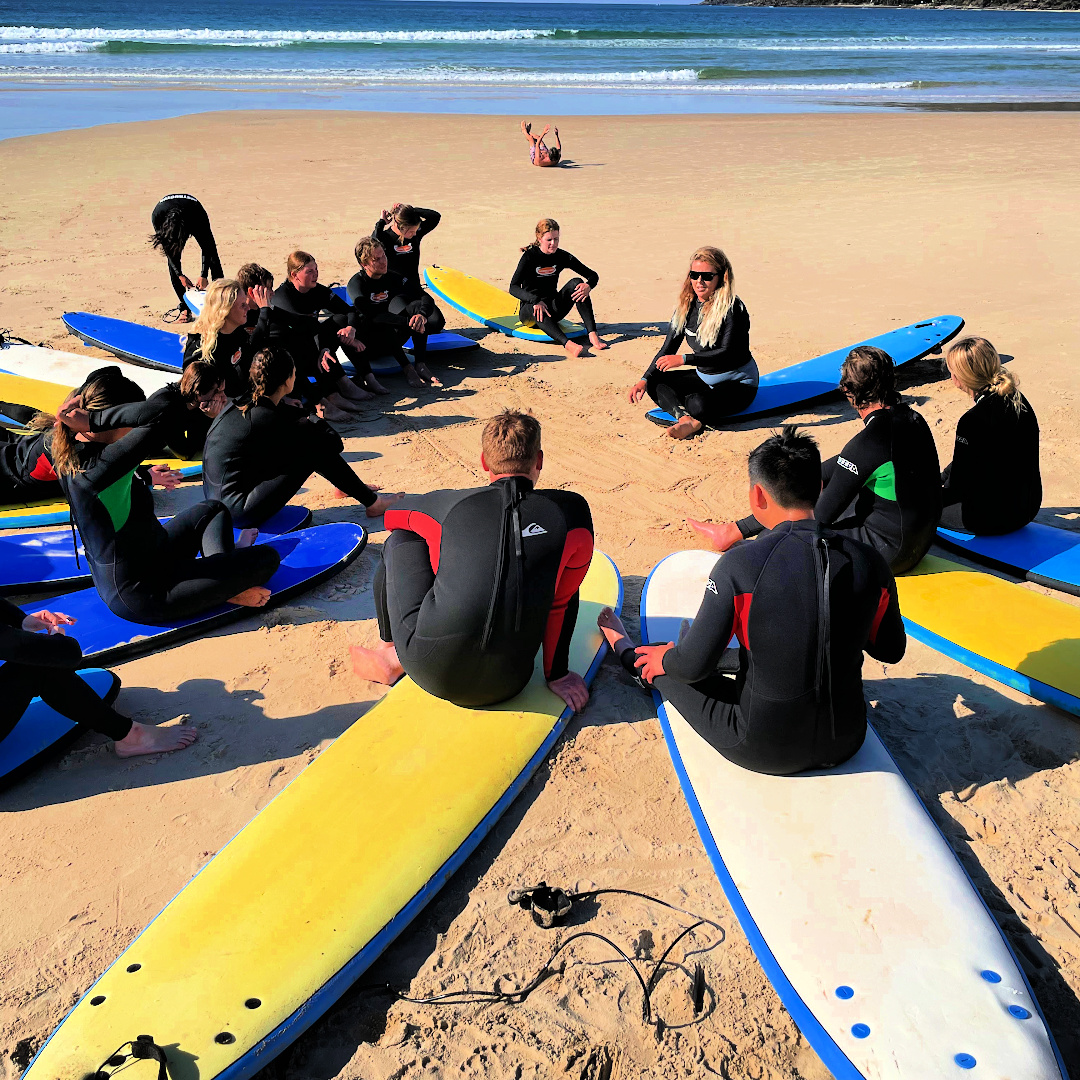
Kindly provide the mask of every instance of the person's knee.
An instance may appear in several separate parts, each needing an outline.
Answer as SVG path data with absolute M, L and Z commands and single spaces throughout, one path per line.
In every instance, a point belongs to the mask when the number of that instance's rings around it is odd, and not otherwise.
M 281 555 L 273 546 L 266 544 L 258 544 L 246 550 L 252 552 L 253 576 L 258 576 L 259 584 L 267 581 L 277 570 L 281 561 Z

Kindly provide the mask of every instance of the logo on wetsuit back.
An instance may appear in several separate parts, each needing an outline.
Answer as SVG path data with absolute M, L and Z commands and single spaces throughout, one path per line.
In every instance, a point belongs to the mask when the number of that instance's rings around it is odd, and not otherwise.
M 859 473 L 856 465 L 839 455 L 837 457 L 837 464 L 846 469 L 858 477 Z
M 370 294 L 370 300 L 374 303 L 383 303 L 387 301 L 389 297 L 389 292 L 385 290 L 381 292 Z
M 557 271 L 557 267 L 553 265 L 551 266 L 537 267 L 536 272 L 538 276 L 553 276 Z
M 712 592 L 713 594 L 718 596 L 718 592 L 717 588 L 713 579 L 709 578 L 706 583 L 706 590 Z
M 394 249 L 395 253 L 404 254 L 412 252 L 412 243 L 407 244 L 398 244 L 394 245 Z
M 537 523 L 532 523 L 524 528 L 521 535 L 525 538 L 534 537 L 547 534 L 547 530 L 545 529 Z

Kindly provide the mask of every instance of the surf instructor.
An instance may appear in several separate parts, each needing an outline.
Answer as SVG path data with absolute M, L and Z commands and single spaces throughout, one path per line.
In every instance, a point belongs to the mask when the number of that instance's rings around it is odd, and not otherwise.
M 205 290 L 209 280 L 217 280 L 224 276 L 207 212 L 197 198 L 189 194 L 171 194 L 161 199 L 153 209 L 151 218 L 153 229 L 150 239 L 150 245 L 162 251 L 167 260 L 172 286 L 179 301 L 175 322 L 186 323 L 192 321 L 192 313 L 185 300 L 185 292 L 190 289 Z M 188 240 L 194 237 L 202 252 L 201 274 L 194 284 L 182 271 L 182 254 Z
M 506 411 L 488 421 L 482 433 L 481 466 L 491 481 L 486 487 L 461 491 L 440 491 L 407 499 L 386 512 L 385 523 L 390 533 L 375 581 L 375 600 L 381 644 L 375 648 L 351 647 L 355 674 L 370 681 L 391 685 L 405 673 L 432 695 L 464 707 L 479 708 L 507 700 L 522 691 L 531 679 L 538 649 L 543 648 L 543 668 L 548 687 L 576 712 L 584 707 L 589 697 L 583 677 L 569 669 L 569 651 L 578 612 L 578 591 L 593 558 L 593 528 L 586 499 L 574 492 L 535 488 L 543 466 L 540 423 L 530 414 Z

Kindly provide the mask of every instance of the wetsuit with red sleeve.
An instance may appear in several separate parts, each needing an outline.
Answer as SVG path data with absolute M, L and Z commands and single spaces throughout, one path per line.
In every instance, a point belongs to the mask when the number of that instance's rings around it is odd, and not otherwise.
M 391 531 L 374 587 L 381 639 L 393 642 L 404 671 L 430 694 L 465 707 L 482 707 L 506 700 L 520 692 L 531 678 L 538 649 L 543 648 L 543 670 L 548 681 L 567 675 L 570 643 L 577 617 L 578 591 L 591 563 L 593 548 L 592 520 L 587 502 L 577 493 L 557 490 L 535 490 L 529 478 L 512 475 L 479 489 L 439 491 L 407 500 L 386 512 L 385 525 Z
M 43 432 L 36 435 L 24 435 L 0 427 L 0 504 L 63 498 L 49 450 L 52 431 Z
M 755 540 L 737 543 L 717 562 L 708 580 L 698 614 L 681 642 L 663 656 L 664 673 L 652 683 L 700 735 L 729 760 L 752 771 L 782 775 L 839 764 L 860 749 L 866 733 L 866 711 L 861 674 L 864 650 L 886 664 L 900 661 L 907 646 L 893 576 L 883 558 L 872 547 L 807 521 L 783 522 Z M 720 672 L 721 659 L 734 633 L 739 643 L 739 664 L 734 679 Z M 628 670 L 633 666 L 634 652 L 628 649 L 621 658 Z

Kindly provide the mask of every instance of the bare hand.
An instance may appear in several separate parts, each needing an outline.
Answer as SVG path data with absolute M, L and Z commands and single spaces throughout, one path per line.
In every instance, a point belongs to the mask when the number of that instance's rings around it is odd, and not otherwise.
M 628 400 L 634 405 L 643 398 L 647 390 L 647 385 L 646 380 L 642 379 L 632 386 L 628 394 Z
M 564 701 L 574 713 L 580 712 L 588 702 L 589 696 L 589 691 L 582 677 L 575 672 L 568 672 L 565 676 L 547 683 L 549 689 Z
M 547 135 L 551 130 L 551 126 L 546 124 L 542 133 L 541 138 Z
M 272 292 L 268 287 L 261 285 L 255 285 L 249 291 L 251 300 L 260 308 L 271 307 Z
M 667 355 L 659 358 L 656 362 L 656 366 L 658 370 L 665 371 L 670 370 L 676 367 L 683 365 L 684 360 L 682 355 Z
M 383 223 L 387 223 L 391 220 L 392 214 L 390 210 L 384 209 L 381 213 L 381 219 Z
M 533 305 L 534 318 L 538 322 L 545 318 L 549 318 L 551 314 L 549 309 L 545 303 L 541 301 Z
M 639 646 L 635 649 L 636 655 L 635 666 L 639 669 L 639 673 L 650 685 L 657 676 L 664 675 L 663 658 L 668 651 L 676 646 L 674 642 L 664 644 Z
M 366 513 L 369 518 L 376 518 L 382 516 L 385 512 L 404 497 L 401 493 L 380 495 L 374 504 L 366 508 Z M 373 490 L 377 490 L 376 486 L 369 485 Z
M 340 341 L 351 346 L 355 341 L 356 332 L 353 326 L 347 326 L 337 331 L 337 335 Z
M 85 434 L 90 432 L 89 417 L 88 411 L 75 404 L 65 403 L 57 413 L 57 418 L 63 425 L 76 432 Z
M 223 389 L 219 388 L 211 397 L 204 399 L 199 399 L 198 404 L 198 409 L 211 418 L 215 418 L 228 405 L 228 400 Z
M 195 287 L 191 280 L 186 276 L 180 273 L 179 280 L 185 290 L 193 290 Z
M 336 361 L 333 355 L 328 349 L 324 349 L 320 357 L 319 365 L 323 371 L 328 373 L 332 365 Z
M 38 632 L 45 631 L 50 635 L 56 634 L 65 635 L 64 627 L 76 624 L 76 619 L 63 613 L 55 613 L 47 610 L 43 610 L 26 616 L 22 623 L 22 629 L 31 632 Z
M 198 291 L 205 291 L 207 287 L 208 283 L 206 276 L 200 276 L 195 285 L 195 289 Z
M 151 485 L 161 486 L 167 491 L 173 491 L 183 478 L 182 473 L 172 470 L 166 466 L 160 465 L 155 465 L 150 468 L 150 479 Z
M 583 281 L 573 290 L 572 297 L 575 302 L 580 302 L 588 298 L 591 292 L 591 288 L 588 283 Z
M 422 334 L 426 331 L 426 318 L 421 314 L 416 314 L 411 317 L 409 321 L 409 328 L 415 332 Z
M 737 524 L 733 522 L 712 523 L 702 522 L 692 519 L 687 519 L 687 524 L 696 532 L 707 540 L 712 548 L 718 552 L 724 552 L 744 538 Z

